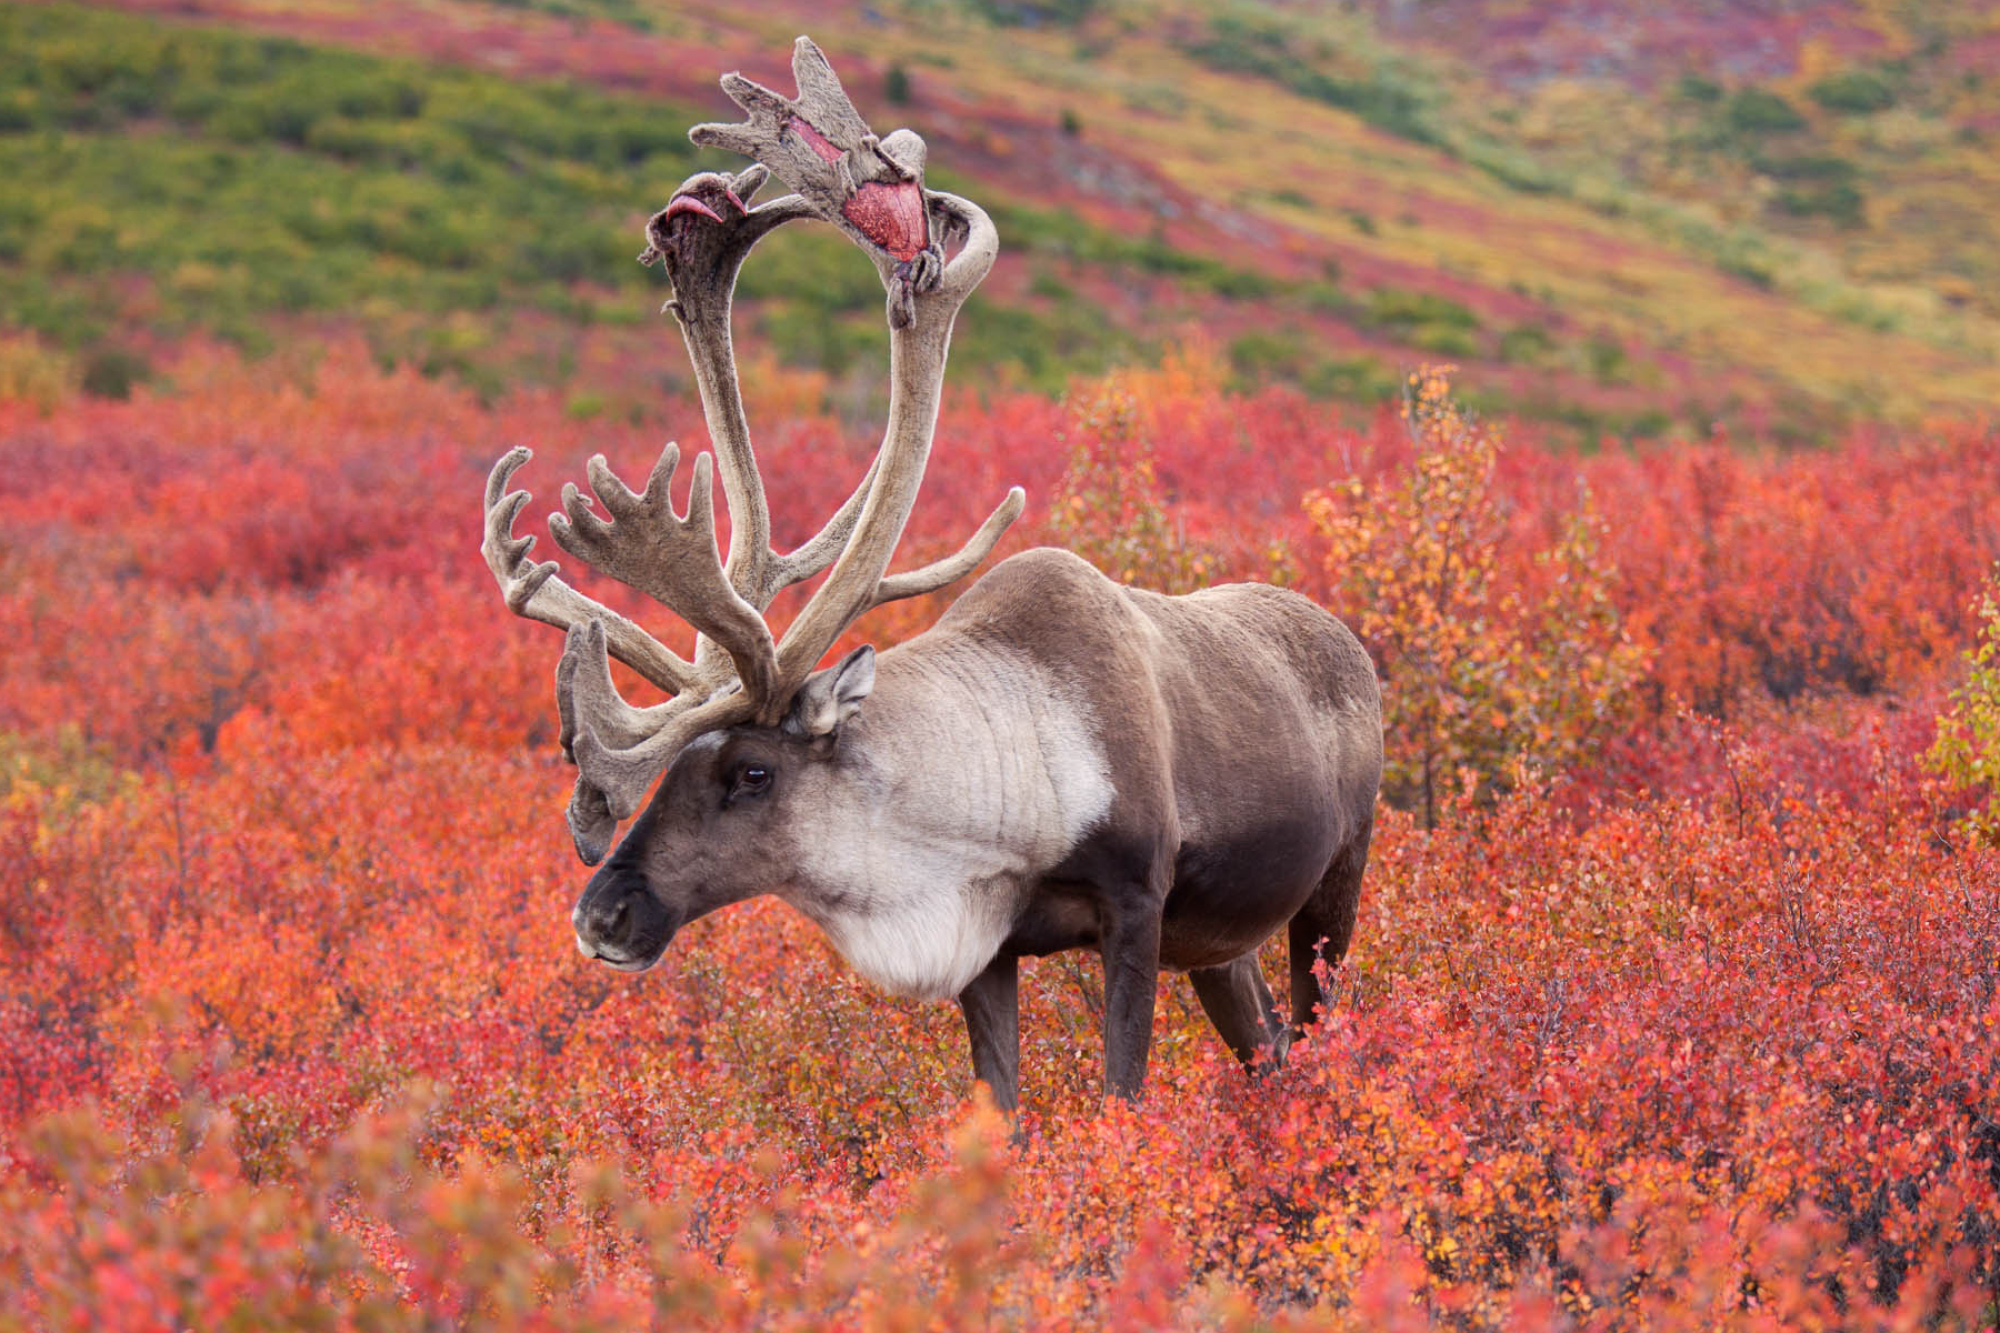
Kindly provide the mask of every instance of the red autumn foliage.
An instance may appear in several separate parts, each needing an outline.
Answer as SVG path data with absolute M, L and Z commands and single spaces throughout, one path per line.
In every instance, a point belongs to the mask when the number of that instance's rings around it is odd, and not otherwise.
M 524 396 L 491 411 L 442 386 L 336 357 L 300 392 L 229 364 L 182 366 L 175 394 L 0 410 L 0 1173 L 0 1329 L 331 1328 L 1971 1328 L 1991 1325 L 2000 1270 L 2000 851 L 1957 835 L 1958 802 L 1920 763 L 1975 629 L 1978 590 L 2000 548 L 2000 438 L 1960 425 L 1782 455 L 1718 440 L 1671 452 L 1573 457 L 1514 427 L 1491 469 L 1492 576 L 1525 615 L 1587 482 L 1617 618 L 1646 663 L 1614 737 L 1486 791 L 1454 782 L 1433 828 L 1385 810 L 1339 1003 L 1284 1069 L 1249 1082 L 1222 1051 L 1178 980 L 1164 986 L 1152 1081 L 1140 1106 L 1101 1105 L 1094 960 L 1056 957 L 1026 969 L 1021 1134 L 971 1102 L 956 1013 L 868 993 L 806 924 L 766 901 L 695 924 L 653 974 L 628 979 L 577 957 L 566 916 L 580 879 L 559 817 L 569 775 L 553 751 L 554 634 L 505 615 L 476 553 L 483 469 L 514 442 L 538 449 L 525 481 L 546 499 L 598 449 L 631 473 L 658 450 L 657 431 L 569 421 L 553 402 Z M 1117 493 L 1161 538 L 1159 579 L 1289 573 L 1357 622 L 1302 499 L 1353 477 L 1390 495 L 1416 447 L 1393 410 L 1354 433 L 1283 393 L 1234 399 L 1198 355 L 1075 398 L 952 399 L 905 560 L 931 555 L 1016 480 L 1038 500 L 1024 537 L 1111 542 L 1062 492 Z M 866 466 L 868 431 L 803 410 L 759 437 L 779 524 L 803 530 Z M 920 630 L 935 603 L 863 621 L 878 643 Z

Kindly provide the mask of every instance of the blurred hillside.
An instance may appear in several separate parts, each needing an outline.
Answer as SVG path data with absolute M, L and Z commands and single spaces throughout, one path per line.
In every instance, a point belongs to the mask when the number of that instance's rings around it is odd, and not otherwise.
M 1794 0 L 1660 6 L 1633 0 L 1380 0 L 1358 7 L 1223 0 L 887 0 L 874 4 L 548 0 L 358 5 L 349 0 L 132 0 L 119 6 L 18 5 L 0 18 L 0 326 L 0 377 L 69 376 L 112 396 L 170 363 L 176 341 L 206 335 L 293 358 L 359 330 L 383 362 L 406 361 L 493 392 L 520 381 L 561 385 L 577 415 L 645 413 L 684 374 L 677 340 L 656 313 L 662 281 L 633 263 L 640 222 L 690 170 L 723 163 L 686 145 L 689 123 L 732 113 L 714 78 L 732 67 L 784 86 L 790 37 L 812 31 L 880 130 L 908 122 L 931 141 L 935 184 L 973 193 L 994 212 L 1009 250 L 953 349 L 962 380 L 1043 388 L 1195 338 L 1219 348 L 1244 385 L 1282 381 L 1331 401 L 1368 403 L 1416 360 L 1456 360 L 1476 404 L 1570 425 L 1578 435 L 1705 435 L 1715 424 L 1806 439 L 1845 419 L 1979 411 L 2000 397 L 2000 158 L 2000 4 Z M 745 274 L 752 354 L 823 372 L 829 402 L 865 404 L 881 372 L 880 290 L 834 236 L 781 235 Z

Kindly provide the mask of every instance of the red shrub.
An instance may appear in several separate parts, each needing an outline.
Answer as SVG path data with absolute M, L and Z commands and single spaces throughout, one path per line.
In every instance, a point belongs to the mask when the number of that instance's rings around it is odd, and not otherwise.
M 1614 608 L 1650 662 L 1604 752 L 1480 802 L 1449 787 L 1435 831 L 1386 810 L 1338 1005 L 1286 1069 L 1247 1083 L 1177 981 L 1164 987 L 1152 1082 L 1142 1106 L 1100 1106 L 1094 960 L 1060 956 L 1028 967 L 1021 1140 L 968 1103 L 956 1014 L 867 993 L 804 923 L 768 900 L 693 925 L 658 971 L 636 980 L 585 965 L 568 938 L 576 872 L 559 816 L 568 774 L 552 752 L 554 634 L 506 616 L 474 549 L 483 468 L 514 441 L 538 447 L 527 483 L 549 494 L 599 448 L 636 475 L 661 443 L 652 431 L 576 424 L 537 398 L 489 412 L 437 385 L 336 360 L 306 395 L 219 367 L 172 397 L 0 409 L 0 635 L 0 1328 L 1127 1327 L 1969 1328 L 1992 1321 L 2000 1109 L 2000 853 L 1945 836 L 1953 810 L 1918 764 L 1970 636 L 1973 593 L 2000 546 L 1995 438 L 1957 428 L 1779 456 L 1710 443 L 1680 452 L 1574 459 L 1515 429 L 1489 480 L 1495 617 L 1533 613 L 1580 476 L 1602 513 Z M 1019 480 L 1046 506 L 1064 478 L 1138 497 L 1169 546 L 1125 550 L 1138 581 L 1192 550 L 1238 576 L 1284 566 L 1355 619 L 1300 499 L 1331 482 L 1392 496 L 1412 453 L 1393 415 L 1356 434 L 1285 394 L 1232 400 L 1197 359 L 1128 378 L 1112 442 L 1082 410 L 1027 397 L 951 402 L 906 560 L 933 556 Z M 866 464 L 865 434 L 806 413 L 760 439 L 782 538 L 837 502 Z M 932 607 L 863 622 L 883 642 L 917 631 Z

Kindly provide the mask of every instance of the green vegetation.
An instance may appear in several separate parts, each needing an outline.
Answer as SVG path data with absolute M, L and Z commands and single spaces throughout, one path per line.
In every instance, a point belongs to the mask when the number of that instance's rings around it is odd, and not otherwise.
M 0 301 L 14 322 L 72 349 L 104 343 L 127 323 L 135 273 L 148 282 L 146 321 L 167 336 L 202 327 L 257 350 L 270 313 L 355 313 L 382 330 L 404 312 L 428 319 L 519 305 L 586 322 L 596 309 L 580 282 L 638 289 L 655 282 L 632 261 L 640 200 L 660 200 L 698 163 L 695 152 L 656 109 L 560 84 L 530 84 L 307 47 L 282 39 L 152 25 L 109 14 L 38 6 L 0 12 L 0 99 L 9 127 L 0 137 L 0 171 L 33 187 L 10 191 L 0 215 Z
M 1953 693 L 1949 707 L 1939 716 L 1937 735 L 1926 757 L 1926 766 L 1952 786 L 1973 798 L 1961 822 L 1966 833 L 2000 846 L 2000 569 L 1994 570 L 1976 608 L 1981 625 L 1978 643 L 1963 654 L 1964 680 Z
M 1853 228 L 1862 225 L 1865 217 L 1865 199 L 1860 190 L 1845 181 L 1836 181 L 1806 188 L 1781 190 L 1774 199 L 1775 205 L 1784 212 L 1797 216 L 1825 216 L 1841 227 Z
M 1227 350 L 1233 388 L 1246 389 L 1276 380 L 1298 384 L 1310 396 L 1352 402 L 1372 403 L 1391 398 L 1400 391 L 1402 381 L 1397 369 L 1374 357 L 1334 357 L 1326 354 L 1309 331 L 1293 328 L 1247 332 L 1230 341 Z
M 128 349 L 117 347 L 104 347 L 95 352 L 84 365 L 81 377 L 81 386 L 85 393 L 97 397 L 121 400 L 129 398 L 133 387 L 150 379 L 152 373 L 150 364 L 145 357 Z
M 1523 193 L 1569 193 L 1572 182 L 1505 138 L 1452 113 L 1452 90 L 1429 69 L 1351 31 L 1341 40 L 1318 31 L 1295 15 L 1245 5 L 1210 19 L 1201 37 L 1180 41 L 1181 51 L 1216 70 L 1265 78 L 1299 95 L 1350 112 L 1367 123 L 1414 143 L 1441 150 Z M 1374 219 L 1350 212 L 1358 230 L 1374 235 Z
M 1080 264 L 1115 268 L 1174 279 L 1178 284 L 1232 299 L 1257 299 L 1279 295 L 1282 285 L 1265 274 L 1232 266 L 1209 256 L 1177 248 L 1159 234 L 1137 237 L 1098 228 L 1067 211 L 1035 209 L 995 198 L 985 204 L 1008 247 Z M 941 189 L 971 190 L 972 184 L 942 169 L 931 172 Z
M 1555 348 L 1555 340 L 1546 328 L 1539 324 L 1529 323 L 1506 329 L 1499 334 L 1498 351 L 1501 359 L 1512 363 L 1533 364 L 1541 362 Z
M 1623 346 L 1614 339 L 1601 335 L 1591 338 L 1585 345 L 1585 354 L 1592 376 L 1600 383 L 1616 383 L 1625 376 L 1627 365 L 1627 354 Z
M 1914 55 L 1882 66 L 1831 72 L 1801 90 L 1723 77 L 1721 64 L 1702 54 L 1651 88 L 1636 80 L 1492 82 L 1476 31 L 1524 66 L 1541 59 L 1531 39 L 1489 30 L 1489 21 L 1466 16 L 1463 27 L 1416 18 L 1399 30 L 1350 12 L 1300 9 L 1270 0 L 1214 0 L 1208 17 L 1169 27 L 1169 43 L 1214 70 L 1247 74 L 1447 154 L 1517 193 L 1572 200 L 1608 219 L 1637 224 L 1712 268 L 1836 321 L 1875 332 L 1892 330 L 1957 356 L 1971 341 L 1957 310 L 1999 316 L 1997 278 L 1982 172 L 1970 167 L 1944 186 L 1938 168 L 1950 154 L 1977 151 L 1984 83 L 1976 77 L 1920 78 L 1918 71 L 1979 32 L 1975 23 L 1945 23 L 1913 44 Z M 1460 327 L 1404 323 L 1406 345 L 1459 358 L 1486 344 Z M 1910 292 L 1908 263 L 1921 253 L 1938 254 L 1936 302 Z M 1338 206 L 1362 239 L 1387 235 L 1374 212 L 1343 199 Z M 1501 359 L 1528 364 L 1519 345 L 1500 351 Z M 1976 357 L 1989 362 L 1991 337 L 1983 330 Z M 1633 5 L 1630 22 L 1646 25 L 1645 6 Z
M 273 344 L 272 317 L 336 316 L 358 321 L 384 359 L 412 358 L 429 373 L 455 373 L 490 391 L 504 381 L 493 352 L 518 310 L 580 326 L 637 316 L 661 280 L 632 261 L 640 221 L 692 170 L 729 164 L 686 143 L 684 129 L 699 113 L 558 82 L 516 82 L 466 69 L 390 60 L 235 32 L 164 26 L 88 9 L 30 7 L 0 11 L 0 172 L 29 186 L 0 195 L 0 304 L 10 323 L 78 356 L 92 391 L 121 397 L 150 372 L 125 345 L 135 318 L 165 338 L 205 330 L 259 353 Z M 800 228 L 769 241 L 741 282 L 755 328 L 787 361 L 840 371 L 880 352 L 880 287 L 873 274 L 833 233 Z M 1071 288 L 1039 286 L 1035 308 L 983 306 L 954 355 L 1042 388 L 1151 350 Z M 1230 300 L 1274 297 L 1278 285 L 1263 275 L 1179 250 L 1160 238 L 1118 236 L 1064 213 L 999 204 L 992 211 L 1011 245 L 1051 259 L 1161 277 Z
M 1831 111 L 1859 115 L 1885 110 L 1895 103 L 1894 93 L 1886 80 L 1873 72 L 1851 69 L 1820 80 L 1807 89 L 1808 95 L 1821 106 Z
M 909 104 L 912 97 L 912 89 L 910 77 L 904 66 L 900 64 L 891 64 L 885 73 L 883 84 L 883 97 L 890 105 L 901 106 Z
M 1729 124 L 1734 130 L 1748 134 L 1787 133 L 1804 129 L 1807 123 L 1802 114 L 1784 98 L 1764 88 L 1752 85 L 1737 90 L 1728 101 L 1726 115 Z
M 1479 355 L 1482 348 L 1477 336 L 1481 322 L 1476 313 L 1463 304 L 1437 294 L 1382 286 L 1368 293 L 1363 323 L 1391 334 L 1400 341 L 1444 357 L 1467 357 Z
M 1303 96 L 1351 112 L 1371 124 L 1413 142 L 1442 147 L 1446 143 L 1431 113 L 1433 101 L 1407 70 L 1383 65 L 1365 66 L 1350 74 L 1337 73 L 1302 52 L 1297 34 L 1279 23 L 1230 13 L 1211 19 L 1204 36 L 1183 45 L 1188 54 L 1219 70 L 1247 73 L 1268 78 Z
M 500 8 L 528 10 L 574 20 L 596 18 L 618 23 L 640 31 L 650 31 L 655 26 L 644 5 L 633 0 L 484 0 Z
M 1680 96 L 1689 101 L 1704 104 L 1713 104 L 1721 101 L 1725 91 L 1719 83 L 1695 73 L 1686 73 L 1678 80 L 1677 89 Z
M 1074 26 L 1088 19 L 1098 8 L 1098 0 L 964 0 L 968 7 L 990 22 L 1006 26 L 1037 26 L 1050 23 Z
M 856 97 L 882 114 L 907 101 L 918 124 L 937 69 L 993 102 L 1041 105 L 1046 138 L 939 127 L 934 184 L 979 197 L 1002 230 L 1008 259 L 963 325 L 954 359 L 988 383 L 1050 389 L 1126 361 L 1150 361 L 1192 325 L 1216 331 L 1240 386 L 1286 381 L 1318 396 L 1372 398 L 1425 358 L 1467 363 L 1466 392 L 1494 409 L 1623 432 L 1645 424 L 1633 391 L 1659 389 L 1675 421 L 1703 423 L 1781 403 L 1821 429 L 1856 415 L 1989 401 L 2000 361 L 2000 276 L 1990 181 L 1970 165 L 2000 89 L 1948 64 L 1973 27 L 1905 15 L 1896 57 L 1844 70 L 1800 58 L 1806 77 L 1759 83 L 1717 57 L 1733 28 L 1668 64 L 1592 80 L 1498 78 L 1546 55 L 1489 16 L 1382 28 L 1367 12 L 1234 0 L 1184 7 L 1082 0 L 930 0 L 878 10 L 879 52 L 858 66 Z M 254 352 L 362 333 L 377 357 L 494 388 L 526 380 L 558 385 L 579 415 L 628 415 L 679 374 L 659 275 L 631 263 L 639 221 L 692 169 L 736 164 L 685 143 L 696 108 L 604 91 L 603 21 L 626 25 L 625 41 L 692 68 L 758 27 L 754 11 L 691 23 L 665 0 L 501 0 L 576 82 L 487 74 L 456 3 L 358 20 L 332 0 L 278 0 L 256 19 L 313 41 L 435 52 L 436 66 L 75 5 L 0 8 L 0 255 L 0 381 L 121 395 L 172 372 L 172 343 L 194 333 L 218 335 Z M 820 228 L 787 228 L 744 274 L 739 329 L 747 353 L 828 370 L 841 406 L 865 410 L 882 354 L 880 287 L 843 242 Z M 1214 216 L 1157 208 L 1108 173 L 1056 173 L 1032 193 L 994 161 L 1056 144 L 1058 132 L 1213 202 Z M 1386 132 L 1315 133 L 1349 117 Z

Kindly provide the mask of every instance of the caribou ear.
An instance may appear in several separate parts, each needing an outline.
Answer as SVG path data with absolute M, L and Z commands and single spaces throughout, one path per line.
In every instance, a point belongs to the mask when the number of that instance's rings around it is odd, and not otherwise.
M 875 679 L 875 649 L 864 644 L 851 652 L 836 665 L 811 676 L 800 690 L 784 727 L 789 733 L 806 737 L 830 736 L 856 712 L 872 690 Z

